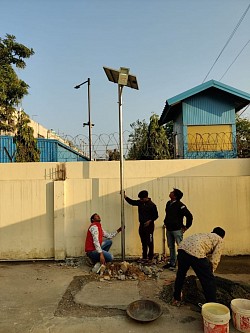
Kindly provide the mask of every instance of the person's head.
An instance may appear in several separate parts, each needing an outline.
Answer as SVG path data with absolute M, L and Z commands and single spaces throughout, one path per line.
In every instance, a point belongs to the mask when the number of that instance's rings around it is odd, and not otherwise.
M 218 235 L 222 238 L 224 238 L 225 234 L 225 230 L 220 227 L 215 227 L 212 232 L 213 233 L 214 233 Z
M 90 223 L 97 222 L 101 222 L 101 219 L 99 214 L 95 213 L 91 216 L 90 221 L 92 222 Z
M 138 195 L 139 199 L 142 201 L 147 201 L 148 199 L 148 191 L 144 190 L 143 190 L 139 192 Z
M 169 196 L 172 201 L 176 200 L 179 201 L 180 201 L 183 196 L 183 194 L 179 189 L 175 188 L 174 187 L 172 192 L 170 192 Z

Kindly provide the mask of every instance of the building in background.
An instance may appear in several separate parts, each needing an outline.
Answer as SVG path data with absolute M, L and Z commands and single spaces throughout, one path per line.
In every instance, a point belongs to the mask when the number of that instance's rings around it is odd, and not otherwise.
M 175 153 L 175 158 L 191 159 L 208 158 L 237 158 L 236 128 L 236 119 L 235 114 L 250 103 L 250 94 L 239 90 L 214 80 L 210 80 L 167 100 L 166 104 L 159 121 L 160 126 L 173 120 L 173 129 Z
M 34 132 L 34 136 L 37 140 L 37 146 L 40 152 L 40 162 L 62 162 L 83 161 L 87 161 L 89 160 L 79 148 L 73 145 L 71 141 L 64 139 L 55 133 L 52 129 L 48 129 L 31 119 L 30 120 L 29 126 L 33 128 Z M 15 162 L 15 156 L 16 146 L 13 140 L 13 133 L 5 133 L 8 135 L 0 135 L 0 163 L 8 163 Z

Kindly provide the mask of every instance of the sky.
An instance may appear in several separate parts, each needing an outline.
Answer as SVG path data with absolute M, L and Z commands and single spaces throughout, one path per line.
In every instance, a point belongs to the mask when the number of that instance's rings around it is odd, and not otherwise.
M 7 33 L 16 36 L 16 41 L 34 49 L 35 53 L 31 58 L 26 60 L 26 69 L 17 71 L 18 76 L 30 86 L 29 95 L 24 97 L 21 106 L 33 120 L 61 135 L 75 137 L 79 135 L 88 135 L 88 127 L 83 127 L 83 123 L 88 121 L 88 87 L 86 83 L 77 90 L 73 86 L 90 79 L 90 99 L 91 121 L 94 125 L 91 134 L 96 135 L 115 133 L 119 130 L 118 86 L 107 79 L 103 66 L 118 69 L 126 66 L 137 79 L 139 90 L 124 87 L 123 91 L 122 122 L 124 131 L 131 131 L 130 125 L 138 120 L 148 122 L 153 113 L 161 115 L 167 99 L 171 98 L 202 83 L 207 75 L 206 81 L 213 79 L 250 94 L 250 42 L 242 49 L 249 40 L 250 24 L 250 9 L 246 14 L 240 25 L 236 26 L 250 4 L 250 0 L 91 0 L 1 0 L 0 38 L 4 38 Z M 236 31 L 209 74 L 209 71 L 236 27 Z M 249 108 L 243 115 L 249 118 Z

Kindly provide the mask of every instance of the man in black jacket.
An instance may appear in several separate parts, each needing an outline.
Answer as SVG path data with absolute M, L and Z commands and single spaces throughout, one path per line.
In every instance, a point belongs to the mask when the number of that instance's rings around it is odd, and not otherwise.
M 138 206 L 139 224 L 140 222 L 139 229 L 139 233 L 142 245 L 142 257 L 143 261 L 152 260 L 154 256 L 154 241 L 153 237 L 154 229 L 154 222 L 158 217 L 158 213 L 156 205 L 154 204 L 148 196 L 148 191 L 144 190 L 138 193 L 139 200 L 135 200 L 131 199 L 124 194 L 125 199 L 130 205 L 134 206 Z
M 170 200 L 167 202 L 165 210 L 166 214 L 164 221 L 164 224 L 166 228 L 166 232 L 167 242 L 169 248 L 170 254 L 170 259 L 168 263 L 162 267 L 164 268 L 175 269 L 176 265 L 176 253 L 175 242 L 178 246 L 183 238 L 183 233 L 192 225 L 193 217 L 191 213 L 185 205 L 180 201 L 184 194 L 178 189 L 174 188 L 172 192 L 169 193 Z M 184 216 L 186 219 L 186 225 L 183 224 L 183 220 Z

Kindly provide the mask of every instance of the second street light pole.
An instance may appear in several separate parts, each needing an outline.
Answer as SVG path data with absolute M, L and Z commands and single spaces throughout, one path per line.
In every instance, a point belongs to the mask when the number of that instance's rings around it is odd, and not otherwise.
M 83 123 L 83 127 L 85 126 L 89 126 L 89 145 L 89 156 L 90 162 L 92 159 L 92 126 L 94 126 L 95 125 L 91 123 L 91 113 L 90 96 L 90 78 L 87 78 L 89 79 L 85 81 L 74 87 L 76 89 L 78 89 L 83 85 L 87 83 L 88 83 L 88 123 Z

